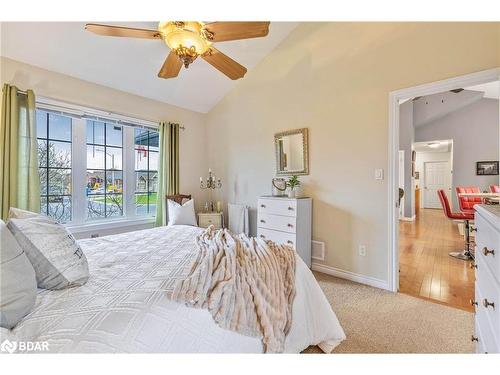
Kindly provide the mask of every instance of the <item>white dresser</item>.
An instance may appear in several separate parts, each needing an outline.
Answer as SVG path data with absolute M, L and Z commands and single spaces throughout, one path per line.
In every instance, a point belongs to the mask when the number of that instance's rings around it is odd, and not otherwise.
M 476 274 L 475 289 L 475 301 L 471 301 L 475 306 L 476 311 L 475 318 L 475 333 L 471 339 L 476 342 L 476 353 L 500 353 L 500 207 L 491 205 L 481 205 L 476 207 L 475 220 L 475 224 L 477 231 L 475 237 L 476 246 L 475 257 Z
M 308 267 L 311 267 L 312 217 L 312 198 L 288 198 L 265 196 L 261 196 L 258 201 L 257 234 L 258 237 L 278 243 L 286 243 L 294 246 L 298 254 L 304 261 Z

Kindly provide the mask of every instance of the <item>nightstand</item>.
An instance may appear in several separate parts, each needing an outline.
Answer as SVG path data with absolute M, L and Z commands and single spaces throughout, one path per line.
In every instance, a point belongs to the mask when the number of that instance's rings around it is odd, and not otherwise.
M 222 212 L 200 212 L 202 213 L 198 213 L 198 226 L 204 228 L 206 228 L 212 225 L 217 229 L 223 228 L 224 226 L 224 217 Z

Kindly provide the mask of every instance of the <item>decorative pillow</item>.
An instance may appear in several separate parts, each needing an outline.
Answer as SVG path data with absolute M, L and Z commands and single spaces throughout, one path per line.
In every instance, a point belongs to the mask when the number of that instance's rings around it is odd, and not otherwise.
M 35 273 L 33 267 L 21 248 L 3 221 L 0 220 L 0 327 L 11 329 L 26 315 L 30 312 L 35 303 L 37 288 Z
M 8 214 L 8 219 L 16 218 L 17 219 L 25 219 L 39 216 L 39 214 L 29 211 L 28 211 L 13 207 L 10 207 Z
M 168 225 L 186 225 L 197 226 L 196 218 L 195 214 L 194 205 L 194 200 L 192 199 L 181 205 L 174 201 L 170 200 L 167 201 L 168 205 Z
M 88 279 L 89 275 L 87 259 L 73 237 L 64 227 L 47 216 L 41 215 L 24 219 L 10 218 L 7 225 L 30 261 L 35 271 L 38 287 L 46 289 L 62 289 L 68 287 L 83 285 Z

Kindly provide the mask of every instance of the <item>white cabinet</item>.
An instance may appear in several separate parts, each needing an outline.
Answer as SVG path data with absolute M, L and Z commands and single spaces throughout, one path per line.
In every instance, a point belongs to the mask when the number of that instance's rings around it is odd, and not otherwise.
M 308 267 L 311 267 L 312 215 L 312 198 L 293 198 L 271 197 L 264 196 L 259 198 L 258 203 L 257 232 L 258 237 L 278 243 L 283 243 L 292 245 Z
M 475 219 L 476 233 L 475 240 L 476 244 L 475 259 L 476 264 L 475 301 L 472 302 L 476 305 L 475 323 L 475 333 L 472 338 L 476 343 L 476 353 L 500 353 L 500 206 L 491 206 L 481 205 L 476 207 Z

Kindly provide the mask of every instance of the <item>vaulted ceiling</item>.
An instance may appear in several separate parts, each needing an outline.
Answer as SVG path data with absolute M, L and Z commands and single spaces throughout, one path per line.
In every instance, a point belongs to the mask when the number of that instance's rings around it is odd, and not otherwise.
M 177 106 L 199 112 L 207 112 L 221 100 L 239 81 L 232 81 L 200 58 L 187 69 L 183 69 L 177 78 L 165 80 L 156 76 L 170 49 L 161 41 L 153 40 L 97 36 L 84 30 L 85 23 L 75 22 L 14 22 L 2 24 L 2 39 L 0 55 L 39 67 Z M 251 74 L 251 70 L 263 59 L 296 27 L 298 23 L 282 22 L 271 22 L 269 36 L 262 38 L 217 43 L 217 48 L 248 68 L 247 75 Z M 123 26 L 155 29 L 158 24 L 149 22 L 121 22 L 105 22 Z

